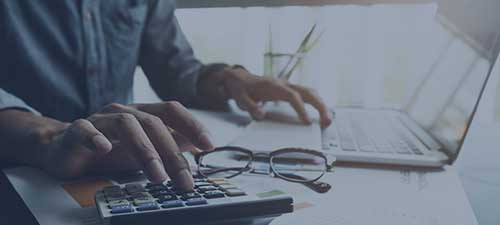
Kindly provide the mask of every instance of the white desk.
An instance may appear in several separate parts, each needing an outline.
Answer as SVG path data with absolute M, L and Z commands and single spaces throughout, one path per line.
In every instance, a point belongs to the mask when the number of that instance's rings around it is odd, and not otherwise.
M 473 225 L 478 223 L 465 193 L 455 167 L 447 167 L 443 170 L 413 170 L 397 168 L 367 167 L 367 166 L 347 164 L 336 168 L 334 173 L 327 174 L 322 180 L 333 185 L 332 190 L 326 194 L 319 194 L 301 185 L 263 176 L 241 176 L 234 179 L 237 184 L 245 189 L 251 189 L 257 192 L 264 192 L 276 190 L 285 192 L 293 196 L 296 203 L 308 206 L 291 214 L 283 216 L 271 223 L 275 225 L 321 225 L 366 224 L 370 222 L 374 224 L 419 224 L 423 225 L 456 224 Z M 226 137 L 226 133 L 234 134 L 235 128 L 229 124 L 218 123 L 203 112 L 193 111 L 195 115 L 203 121 L 209 121 L 208 126 L 212 131 L 214 137 L 218 139 L 218 135 Z M 228 132 L 224 132 L 227 128 Z

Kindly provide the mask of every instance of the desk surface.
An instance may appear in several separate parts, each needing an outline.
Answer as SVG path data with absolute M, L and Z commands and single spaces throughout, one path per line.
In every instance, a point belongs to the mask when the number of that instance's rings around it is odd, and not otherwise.
M 430 225 L 441 224 L 472 225 L 476 224 L 476 220 L 470 207 L 455 170 L 451 167 L 444 170 L 414 170 L 395 168 L 363 167 L 357 166 L 341 166 L 336 168 L 334 173 L 328 173 L 322 180 L 333 185 L 333 190 L 325 194 L 319 194 L 302 185 L 262 175 L 241 176 L 233 178 L 233 182 L 244 189 L 257 193 L 263 192 L 267 193 L 278 190 L 294 197 L 294 202 L 304 208 L 296 209 L 294 213 L 277 218 L 271 225 L 324 225 L 339 224 L 334 221 L 343 221 L 348 224 L 367 224 L 369 220 L 375 224 L 413 224 Z M 86 219 L 94 221 L 95 216 L 87 216 L 88 211 L 96 214 L 95 209 L 89 208 L 82 209 L 63 189 L 60 182 L 37 170 L 24 168 L 19 168 L 8 172 L 10 180 L 22 194 L 41 225 L 50 224 L 81 224 L 81 219 L 84 214 Z M 10 198 L 16 195 L 13 189 L 1 193 L 4 198 L 4 205 L 15 206 L 5 214 L 0 223 L 6 221 L 10 224 L 18 224 L 19 220 L 23 220 L 24 224 L 36 224 L 27 209 L 23 207 L 19 198 Z M 0 180 L 2 184 L 9 183 L 4 180 Z

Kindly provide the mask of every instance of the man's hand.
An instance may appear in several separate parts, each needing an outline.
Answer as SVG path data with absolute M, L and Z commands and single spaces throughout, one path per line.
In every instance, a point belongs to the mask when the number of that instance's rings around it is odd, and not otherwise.
M 59 125 L 44 126 L 36 132 L 42 143 L 41 154 L 39 165 L 50 173 L 59 177 L 70 178 L 79 176 L 91 170 L 100 172 L 109 171 L 143 170 L 148 178 L 153 182 L 161 182 L 170 177 L 182 189 L 193 189 L 193 182 L 188 163 L 182 155 L 174 136 L 180 136 L 187 140 L 200 149 L 209 150 L 213 149 L 208 133 L 201 123 L 196 120 L 179 102 L 166 102 L 157 104 L 131 105 L 127 106 L 118 104 L 112 104 L 107 106 L 101 111 L 85 119 L 79 119 L 69 125 L 51 120 Z M 46 127 L 57 127 L 56 131 Z
M 223 81 L 226 93 L 229 97 L 234 99 L 239 107 L 243 110 L 248 111 L 254 119 L 262 119 L 266 114 L 258 103 L 262 101 L 285 101 L 290 103 L 302 121 L 309 124 L 311 120 L 305 109 L 304 104 L 306 103 L 310 104 L 319 112 L 321 125 L 325 127 L 331 124 L 332 118 L 325 104 L 315 91 L 298 85 L 291 84 L 284 80 L 275 79 L 267 77 L 256 76 L 249 73 L 245 70 L 240 68 L 229 68 L 225 70 Z

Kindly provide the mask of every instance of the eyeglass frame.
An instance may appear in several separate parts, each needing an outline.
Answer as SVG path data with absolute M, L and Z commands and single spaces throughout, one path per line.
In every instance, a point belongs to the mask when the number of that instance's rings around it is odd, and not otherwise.
M 328 159 L 324 154 L 319 151 L 299 148 L 283 148 L 281 149 L 275 150 L 266 155 L 268 158 L 268 163 L 270 170 L 267 175 L 273 175 L 290 182 L 299 183 L 312 183 L 317 181 L 323 177 L 325 173 L 331 171 L 334 167 L 328 163 Z M 275 156 L 284 153 L 304 153 L 313 155 L 321 157 L 324 161 L 325 165 L 325 168 L 317 178 L 309 180 L 305 179 L 301 180 L 286 177 L 276 171 L 272 162 Z M 250 150 L 245 148 L 234 146 L 221 146 L 223 147 L 218 147 L 211 151 L 203 152 L 199 153 L 195 155 L 195 161 L 198 167 L 198 173 L 205 177 L 209 177 L 202 173 L 200 169 L 202 166 L 201 164 L 203 157 L 217 151 L 228 151 L 241 152 L 246 154 L 250 157 L 246 166 L 239 168 L 221 168 L 221 170 L 216 172 L 215 173 L 233 170 L 238 170 L 238 172 L 224 178 L 229 179 L 235 177 L 245 172 L 252 172 L 252 163 L 254 159 L 257 154 Z

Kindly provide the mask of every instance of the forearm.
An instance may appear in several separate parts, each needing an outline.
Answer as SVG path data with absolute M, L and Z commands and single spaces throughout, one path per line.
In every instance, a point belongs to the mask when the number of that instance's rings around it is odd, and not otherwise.
M 0 111 L 0 162 L 5 162 L 9 164 L 39 167 L 43 157 L 44 145 L 50 141 L 50 138 L 54 136 L 64 128 L 66 124 L 52 119 L 40 116 L 33 113 L 15 109 L 9 109 L 7 110 Z

